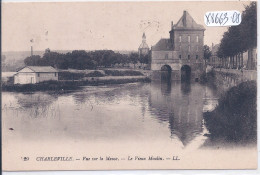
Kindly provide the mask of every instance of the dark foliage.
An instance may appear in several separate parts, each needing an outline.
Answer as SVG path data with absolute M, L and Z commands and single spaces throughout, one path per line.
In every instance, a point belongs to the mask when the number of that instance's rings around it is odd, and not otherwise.
M 124 71 L 114 70 L 104 70 L 105 74 L 111 76 L 136 76 L 143 75 L 142 73 L 138 71 L 128 70 Z
M 18 84 L 12 85 L 3 85 L 2 88 L 3 91 L 8 91 L 25 92 L 42 91 L 52 91 L 69 90 L 74 90 L 79 89 L 78 82 L 74 82 L 72 81 L 68 82 L 56 81 L 48 81 L 44 82 L 36 84 L 26 84 L 22 85 Z
M 85 77 L 85 73 L 81 73 L 67 72 L 59 72 L 59 80 L 79 80 Z
M 216 74 L 214 70 L 211 70 L 211 71 L 207 73 L 204 71 L 201 75 L 199 79 L 199 82 L 202 84 L 209 83 L 207 82 L 212 83 L 215 81 Z
M 204 59 L 208 59 L 212 56 L 212 52 L 210 50 L 209 46 L 205 45 L 204 46 L 203 48 L 204 52 Z
M 256 81 L 246 81 L 248 82 L 243 82 L 227 91 L 219 100 L 219 104 L 214 111 L 210 112 L 204 113 L 204 117 L 206 124 L 206 126 L 211 134 L 211 138 L 225 137 L 227 140 L 236 142 L 243 141 L 256 141 L 257 122 L 257 118 L 256 99 L 257 90 Z
M 49 51 L 44 54 L 42 58 L 40 56 L 36 55 L 35 55 L 28 57 L 24 60 L 25 65 L 30 66 L 51 66 L 60 69 L 70 69 L 68 68 L 81 70 L 88 69 L 95 69 L 98 67 L 112 67 L 116 64 L 120 64 L 125 65 L 123 64 L 131 63 L 135 64 L 138 62 L 142 63 L 146 63 L 146 64 L 150 62 L 150 55 L 146 56 L 141 56 L 141 57 L 136 53 L 132 53 L 129 55 L 117 53 L 111 50 L 99 50 L 95 51 L 87 52 L 83 50 L 77 50 L 64 54 Z
M 150 78 L 144 77 L 146 78 L 142 78 L 120 79 L 112 79 L 105 80 L 93 79 L 89 81 L 88 80 L 82 81 L 46 81 L 41 83 L 35 84 L 29 84 L 21 85 L 17 84 L 13 85 L 2 85 L 2 90 L 5 91 L 27 92 L 38 91 L 56 91 L 75 90 L 79 89 L 83 86 L 94 86 L 107 84 L 120 84 L 138 82 L 150 82 Z
M 98 71 L 96 71 L 86 74 L 86 77 L 101 77 L 105 76 L 105 75 Z
M 225 57 L 233 56 L 253 48 L 254 47 L 256 47 L 257 43 L 257 15 L 256 2 L 251 2 L 250 5 L 245 7 L 245 9 L 242 14 L 242 21 L 240 25 L 236 26 L 229 27 L 228 31 L 224 33 L 223 37 L 221 41 L 219 49 L 217 53 L 218 57 L 222 58 Z

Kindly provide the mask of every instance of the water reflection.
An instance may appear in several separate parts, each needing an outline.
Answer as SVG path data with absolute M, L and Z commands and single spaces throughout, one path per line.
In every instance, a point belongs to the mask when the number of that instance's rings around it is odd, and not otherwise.
M 171 92 L 171 81 L 169 80 L 167 81 L 163 81 L 159 84 L 161 84 L 161 93 L 165 95 L 169 95 Z
M 181 84 L 181 90 L 183 94 L 189 94 L 191 90 L 191 82 L 187 81 L 182 81 Z
M 52 103 L 56 101 L 58 99 L 57 95 L 53 94 L 41 93 L 19 93 L 15 95 L 15 97 L 17 100 L 17 102 L 20 106 L 19 110 L 22 110 L 27 112 L 29 117 L 37 118 L 38 117 L 50 117 L 49 113 L 50 114 L 54 114 L 51 112 L 55 112 L 54 108 L 51 108 Z
M 215 94 L 209 89 L 205 91 L 206 87 L 197 83 L 193 83 L 173 81 L 164 83 L 158 82 L 152 82 L 151 84 L 137 83 L 121 85 L 90 87 L 86 87 L 82 90 L 63 94 L 50 94 L 41 92 L 37 92 L 32 94 L 11 93 L 2 93 L 7 98 L 3 102 L 6 107 L 4 111 L 4 115 L 9 127 L 17 128 L 21 128 L 23 138 L 31 138 L 35 139 L 40 138 L 53 138 L 62 137 L 66 139 L 91 139 L 98 140 L 102 139 L 115 140 L 148 140 L 159 139 L 181 143 L 185 147 L 191 143 L 199 136 L 203 135 L 203 119 L 202 115 L 203 109 L 205 92 L 207 92 L 208 99 Z M 8 105 L 9 101 L 18 108 L 12 108 Z M 22 121 L 16 122 L 18 118 L 22 118 Z M 30 119 L 35 117 L 37 120 Z M 34 131 L 38 131 L 36 135 Z
M 150 92 L 149 104 L 150 110 L 154 117 L 158 119 L 161 122 L 168 122 L 171 135 L 173 139 L 176 135 L 185 146 L 191 142 L 197 135 L 201 134 L 203 129 L 202 126 L 203 100 L 203 96 L 206 88 L 196 83 L 192 84 L 188 82 L 174 82 L 170 84 L 166 83 L 157 85 L 159 84 L 154 83 Z

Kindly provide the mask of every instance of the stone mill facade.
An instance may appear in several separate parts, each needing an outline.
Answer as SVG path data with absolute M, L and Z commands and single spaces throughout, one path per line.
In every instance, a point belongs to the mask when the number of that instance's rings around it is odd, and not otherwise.
M 184 11 L 182 16 L 176 24 L 171 23 L 171 29 L 169 32 L 171 38 L 164 39 L 160 39 L 152 48 L 152 60 L 151 65 L 152 75 L 152 79 L 161 79 L 162 72 L 169 72 L 171 80 L 180 80 L 185 76 L 192 80 L 197 80 L 204 69 L 203 52 L 204 38 L 204 34 L 205 28 L 201 25 L 197 24 L 188 12 Z

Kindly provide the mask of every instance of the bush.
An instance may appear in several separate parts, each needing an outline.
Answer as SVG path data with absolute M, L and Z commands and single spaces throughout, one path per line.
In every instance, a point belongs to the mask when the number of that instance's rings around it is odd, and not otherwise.
M 102 73 L 98 71 L 93 71 L 95 72 L 91 72 L 87 74 L 86 73 L 86 77 L 102 77 L 105 75 L 103 74 Z
M 143 75 L 142 73 L 138 71 L 128 70 L 124 71 L 114 70 L 104 70 L 105 74 L 111 76 L 139 76 Z
M 25 92 L 42 91 L 52 91 L 69 90 L 75 90 L 80 88 L 79 86 L 79 82 L 75 82 L 71 81 L 69 82 L 51 81 L 44 81 L 46 82 L 42 82 L 35 84 L 23 84 L 7 85 L 3 85 L 2 88 L 3 91 L 12 91 Z
M 85 73 L 81 73 L 67 72 L 59 72 L 58 76 L 59 74 L 59 80 L 79 80 L 83 78 L 84 76 L 85 78 Z
M 84 86 L 90 85 L 94 86 L 108 84 L 121 84 L 125 83 L 142 82 L 150 82 L 150 79 L 147 77 L 141 78 L 114 79 L 110 79 L 98 80 L 98 79 L 91 81 L 86 80 L 84 81 L 46 81 L 35 84 L 19 84 L 9 85 L 3 84 L 2 86 L 2 90 L 5 91 L 28 92 L 39 91 L 56 91 L 63 92 L 63 90 L 75 90 L 79 89 Z
M 212 82 L 215 81 L 216 75 L 215 71 L 213 70 L 209 71 L 211 72 L 206 73 L 205 71 L 201 74 L 200 79 L 200 83 L 204 84 L 208 82 Z
M 246 81 L 248 82 L 243 82 L 227 91 L 219 100 L 219 104 L 214 111 L 210 112 L 204 113 L 204 117 L 206 124 L 206 126 L 211 134 L 212 138 L 219 137 L 224 137 L 228 140 L 235 141 L 235 142 L 242 141 L 256 141 L 257 119 L 256 100 L 256 96 L 257 90 L 256 81 Z

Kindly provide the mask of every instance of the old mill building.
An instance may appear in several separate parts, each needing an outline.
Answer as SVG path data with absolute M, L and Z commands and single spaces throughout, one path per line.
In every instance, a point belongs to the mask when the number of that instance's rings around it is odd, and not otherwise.
M 14 76 L 14 84 L 33 84 L 45 81 L 49 81 L 51 80 L 58 81 L 58 71 L 52 67 L 50 66 L 27 66 L 17 71 L 17 72 Z
M 151 70 L 153 71 L 152 75 L 152 79 L 161 79 L 182 80 L 186 79 L 187 80 L 197 80 L 203 71 L 204 67 L 203 56 L 204 34 L 205 28 L 201 25 L 196 23 L 189 13 L 187 11 L 183 11 L 183 15 L 175 25 L 173 25 L 173 22 L 171 23 L 170 38 L 164 39 L 160 39 L 152 48 L 152 57 Z

